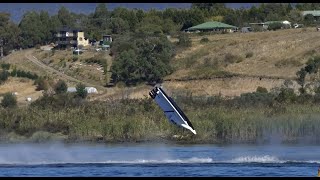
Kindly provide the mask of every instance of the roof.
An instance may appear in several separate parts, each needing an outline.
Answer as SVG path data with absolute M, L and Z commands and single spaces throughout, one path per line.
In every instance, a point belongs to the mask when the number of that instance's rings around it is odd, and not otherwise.
M 238 27 L 227 24 L 215 21 L 210 21 L 212 22 L 208 22 L 204 23 L 188 28 L 188 30 L 197 30 L 210 29 L 225 28 L 236 28 Z
M 310 14 L 314 16 L 320 16 L 320 10 L 313 10 L 311 11 L 302 11 L 302 15 L 304 16 L 308 14 Z

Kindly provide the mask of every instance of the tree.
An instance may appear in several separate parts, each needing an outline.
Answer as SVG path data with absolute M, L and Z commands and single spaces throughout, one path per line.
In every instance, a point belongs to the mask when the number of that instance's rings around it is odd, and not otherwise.
M 45 37 L 44 31 L 43 29 L 43 25 L 40 19 L 40 17 L 38 13 L 34 11 L 27 11 L 29 12 L 25 13 L 19 25 L 20 31 L 21 29 L 22 47 L 24 48 L 28 48 L 33 47 L 38 44 L 43 44 Z
M 7 93 L 5 93 L 2 100 L 1 105 L 2 107 L 7 108 L 11 108 L 16 106 L 17 104 L 16 96 L 9 92 Z
M 80 83 L 78 85 L 77 83 L 76 90 L 76 96 L 80 97 L 84 99 L 87 97 L 88 93 L 86 89 L 84 84 Z
M 150 35 L 160 34 L 163 33 L 162 27 L 163 21 L 160 17 L 156 16 L 146 16 L 137 26 L 136 32 L 139 33 Z
M 130 27 L 129 26 L 128 22 L 123 20 L 122 18 L 118 17 L 114 18 L 112 18 L 110 19 L 110 23 L 109 28 L 111 29 L 112 33 L 117 34 L 122 34 L 128 31 Z
M 0 41 L 4 42 L 3 43 L 3 54 L 6 55 L 8 54 L 10 50 L 14 49 L 19 47 L 20 37 L 20 30 L 17 25 L 10 21 L 10 14 L 8 13 L 0 13 Z
M 109 13 L 107 7 L 105 3 L 101 3 L 99 4 L 98 4 L 95 10 L 91 19 L 92 23 L 92 25 L 101 29 L 106 29 L 108 25 L 108 23 L 107 21 L 109 17 Z
M 61 80 L 59 80 L 56 84 L 54 88 L 54 89 L 57 94 L 61 94 L 67 92 L 67 89 L 68 87 L 65 81 Z
M 293 9 L 293 11 L 292 9 L 288 15 L 289 21 L 296 23 L 298 23 L 302 22 L 303 18 L 299 10 L 295 9 Z
M 138 62 L 137 57 L 134 50 L 130 49 L 131 50 L 121 52 L 120 56 L 116 57 L 112 67 L 112 78 L 115 82 L 122 81 L 126 83 L 128 85 L 137 83 L 141 78 L 141 73 L 139 73 L 140 70 Z
M 73 28 L 75 23 L 73 22 L 75 22 L 73 17 L 69 11 L 66 7 L 62 6 L 62 8 L 61 6 L 58 12 L 58 18 L 60 21 L 62 26 L 65 26 Z
M 118 42 L 117 48 L 114 49 L 116 54 L 115 60 L 111 66 L 112 78 L 114 82 L 122 81 L 127 83 L 127 85 L 134 84 L 138 82 L 146 81 L 150 83 L 156 82 L 160 82 L 164 76 L 170 74 L 172 71 L 170 64 L 170 60 L 172 59 L 173 55 L 173 47 L 171 42 L 164 36 L 138 36 L 138 35 L 125 40 L 122 42 Z M 120 47 L 124 47 L 127 49 L 120 51 Z
M 182 13 L 179 21 L 181 21 L 182 26 L 181 30 L 184 30 L 190 27 L 200 24 L 204 22 L 206 18 L 203 10 L 202 10 L 198 8 L 193 8 L 189 10 L 184 12 L 184 11 L 179 12 Z
M 226 7 L 224 3 L 192 3 L 191 7 L 194 8 L 198 8 L 202 10 L 208 10 L 206 11 L 213 10 L 218 10 L 225 9 Z
M 170 60 L 172 59 L 174 50 L 171 42 L 164 36 L 158 37 L 153 37 L 137 39 L 136 42 L 138 58 L 140 62 L 141 74 L 142 79 L 150 83 L 156 83 L 161 82 L 163 77 L 171 73 L 172 71 L 170 64 Z
M 306 25 L 310 25 L 314 24 L 315 20 L 314 16 L 310 14 L 308 14 L 304 16 L 304 22 Z

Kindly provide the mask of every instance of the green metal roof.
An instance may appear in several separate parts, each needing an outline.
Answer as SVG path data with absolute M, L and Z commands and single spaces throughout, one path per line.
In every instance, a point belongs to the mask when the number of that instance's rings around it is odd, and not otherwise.
M 219 22 L 213 21 L 209 22 L 208 22 L 201 24 L 188 28 L 188 30 L 201 30 L 210 29 L 225 28 L 236 28 L 236 26 L 234 26 L 227 24 Z
M 302 11 L 302 15 L 305 16 L 305 15 L 310 14 L 314 16 L 320 16 L 320 11 L 318 10 L 315 10 L 311 11 Z

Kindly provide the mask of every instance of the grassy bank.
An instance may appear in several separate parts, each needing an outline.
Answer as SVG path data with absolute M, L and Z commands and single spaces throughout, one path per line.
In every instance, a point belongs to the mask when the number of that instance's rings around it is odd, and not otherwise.
M 177 102 L 186 113 L 198 133 L 197 135 L 193 135 L 188 131 L 177 127 L 169 123 L 160 109 L 151 99 L 131 100 L 127 99 L 90 102 L 76 100 L 70 101 L 67 96 L 57 101 L 54 99 L 47 99 L 44 106 L 39 102 L 30 106 L 10 109 L 0 109 L 0 136 L 2 141 L 32 141 L 38 142 L 50 140 L 63 140 L 69 142 L 83 141 L 104 142 L 118 142 L 167 141 L 194 143 L 270 143 L 274 142 L 291 143 L 319 143 L 320 125 L 320 107 L 313 103 L 297 104 L 265 105 L 241 107 L 237 106 L 229 106 L 228 104 L 218 103 L 218 99 L 201 99 L 196 101 L 193 97 L 177 98 Z

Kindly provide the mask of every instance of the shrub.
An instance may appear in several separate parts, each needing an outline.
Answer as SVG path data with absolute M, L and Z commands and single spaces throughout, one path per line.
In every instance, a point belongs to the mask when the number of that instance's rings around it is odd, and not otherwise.
M 2 69 L 5 70 L 9 70 L 11 65 L 8 63 L 2 63 L 1 66 Z
M 17 76 L 17 72 L 16 68 L 14 68 L 11 73 L 12 78 L 13 77 Z
M 256 92 L 261 93 L 268 93 L 268 90 L 266 88 L 258 86 Z
M 273 23 L 269 24 L 268 29 L 269 30 L 274 30 L 281 29 L 283 27 L 282 23 L 276 22 L 277 23 Z
M 48 90 L 49 84 L 47 80 L 41 77 L 41 78 L 36 79 L 35 83 L 37 86 L 36 90 L 38 91 L 42 90 L 46 90 L 44 91 Z
M 225 63 L 229 64 L 230 63 L 236 63 L 234 62 L 238 63 L 244 60 L 243 59 L 241 56 L 235 55 L 230 54 L 232 53 L 227 53 L 225 56 Z
M 78 60 L 78 56 L 73 56 L 72 60 L 74 61 L 72 62 L 76 62 Z
M 274 97 L 275 96 L 270 93 L 253 92 L 251 93 L 244 93 L 239 96 L 241 97 L 237 97 L 230 101 L 231 104 L 229 105 L 235 105 L 239 107 L 248 107 L 265 106 L 269 106 L 273 103 Z
M 247 58 L 249 58 L 253 56 L 253 52 L 247 52 L 245 56 Z
M 276 98 L 277 101 L 280 102 L 295 102 L 297 99 L 297 95 L 295 94 L 293 89 L 291 88 L 282 88 L 281 87 L 280 92 Z
M 2 106 L 5 108 L 8 108 L 15 107 L 17 104 L 16 96 L 9 92 L 7 93 L 5 93 L 2 100 L 1 105 Z
M 205 43 L 209 42 L 209 39 L 205 37 L 204 39 L 203 37 L 200 41 L 200 43 Z
M 0 73 L 0 85 L 3 81 L 4 82 L 8 79 L 9 73 L 8 71 L 4 70 Z
M 192 43 L 190 38 L 188 34 L 184 33 L 181 33 L 178 38 L 179 39 L 178 44 L 178 46 L 185 47 L 191 47 Z
M 83 98 L 84 100 L 87 96 L 87 93 L 88 95 L 86 88 L 85 90 L 85 85 L 81 83 L 79 83 L 78 85 L 77 83 L 76 90 L 76 94 L 77 96 Z
M 54 89 L 57 94 L 61 94 L 67 92 L 67 87 L 68 89 L 66 82 L 62 80 L 59 80 L 54 87 Z

